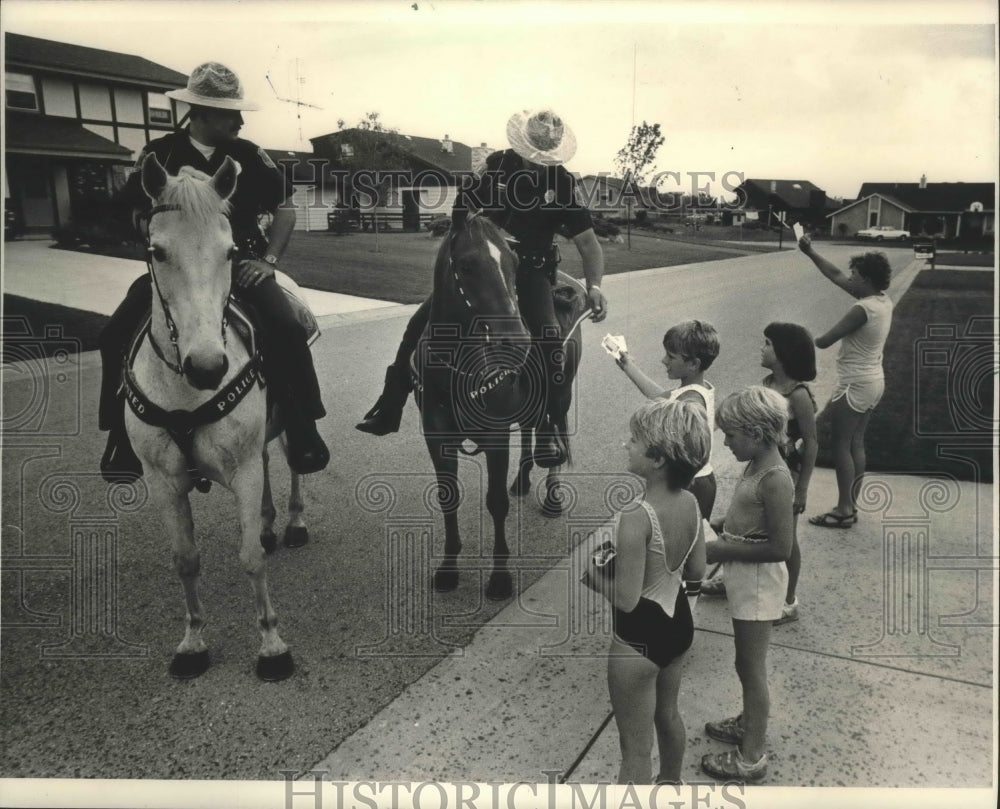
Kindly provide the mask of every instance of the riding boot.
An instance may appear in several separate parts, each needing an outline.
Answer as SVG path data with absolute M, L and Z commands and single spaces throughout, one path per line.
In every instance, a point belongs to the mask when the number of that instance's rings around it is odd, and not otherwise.
M 555 359 L 554 352 L 541 346 L 544 356 L 544 366 L 546 374 L 545 397 L 542 413 L 535 426 L 535 444 L 533 456 L 534 463 L 541 468 L 559 467 L 567 461 L 566 446 L 557 433 L 552 415 L 552 388 L 564 371 L 562 362 Z
M 125 427 L 124 414 L 124 401 L 119 398 L 114 412 L 108 414 L 112 420 L 106 448 L 100 462 L 101 477 L 108 483 L 130 483 L 143 475 L 143 467 L 133 449 Z
M 548 468 L 560 466 L 566 462 L 567 456 L 564 444 L 558 437 L 550 419 L 546 417 L 544 421 L 535 427 L 535 443 L 533 455 L 533 461 L 539 468 Z
M 386 370 L 384 386 L 382 393 L 376 403 L 364 416 L 364 420 L 356 425 L 356 429 L 379 436 L 398 431 L 401 421 L 403 410 L 411 389 L 411 381 L 407 368 L 400 369 L 395 365 L 389 365 Z
M 282 408 L 287 446 L 288 463 L 291 470 L 298 474 L 309 474 L 321 471 L 328 465 L 330 458 L 329 450 L 316 428 L 316 421 L 298 407 L 291 397 L 287 396 Z

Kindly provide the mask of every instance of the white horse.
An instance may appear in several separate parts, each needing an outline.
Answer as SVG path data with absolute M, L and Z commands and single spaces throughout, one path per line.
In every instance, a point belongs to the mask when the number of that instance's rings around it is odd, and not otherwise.
M 259 353 L 250 349 L 231 323 L 240 316 L 230 305 L 231 263 L 236 252 L 228 219 L 229 198 L 236 188 L 238 167 L 229 157 L 213 177 L 186 167 L 175 177 L 169 176 L 152 154 L 141 165 L 142 188 L 153 203 L 148 222 L 148 263 L 153 282 L 152 313 L 149 325 L 136 340 L 125 376 L 127 432 L 143 465 L 148 489 L 162 516 L 163 527 L 172 537 L 175 566 L 184 588 L 187 611 L 186 631 L 170 666 L 170 673 L 180 678 L 197 677 L 209 667 L 208 650 L 202 636 L 205 620 L 197 589 L 201 556 L 194 538 L 189 492 L 204 479 L 215 480 L 235 493 L 241 537 L 239 558 L 252 584 L 262 639 L 256 674 L 267 681 L 288 678 L 295 665 L 277 629 L 277 618 L 268 593 L 263 545 L 276 544 L 272 528 L 274 513 L 266 471 L 266 442 L 280 431 L 280 425 L 268 424 L 266 398 L 261 382 Z M 285 544 L 302 544 L 306 539 L 298 475 L 292 474 L 291 521 Z

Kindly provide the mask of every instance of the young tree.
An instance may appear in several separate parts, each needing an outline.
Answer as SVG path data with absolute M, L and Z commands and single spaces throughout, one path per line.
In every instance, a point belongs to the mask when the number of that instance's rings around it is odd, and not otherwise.
M 628 247 L 631 248 L 630 237 L 631 211 L 633 197 L 637 194 L 646 180 L 648 173 L 654 166 L 658 150 L 665 140 L 658 123 L 649 124 L 644 120 L 640 126 L 633 126 L 626 144 L 619 151 L 614 161 L 615 167 L 625 180 L 628 197 Z
M 345 129 L 345 121 L 341 118 L 337 123 L 340 136 L 335 139 L 338 147 L 334 149 L 333 160 L 336 167 L 346 171 L 343 199 L 352 207 L 356 203 L 370 208 L 375 235 L 376 253 L 379 249 L 377 207 L 385 203 L 391 188 L 391 181 L 387 172 L 410 168 L 410 151 L 396 129 L 386 126 L 381 120 L 379 112 L 372 111 L 365 114 L 354 128 Z M 363 190 L 357 195 L 365 199 L 350 199 L 349 192 L 360 189 L 373 189 L 373 193 Z M 365 172 L 363 182 L 358 172 Z

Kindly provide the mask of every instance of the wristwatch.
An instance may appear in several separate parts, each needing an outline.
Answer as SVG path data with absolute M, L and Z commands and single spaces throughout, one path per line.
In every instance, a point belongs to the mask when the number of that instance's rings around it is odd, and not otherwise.
M 263 261 L 268 264 L 277 269 L 278 261 L 279 261 L 278 257 L 272 254 L 268 254 L 263 257 Z

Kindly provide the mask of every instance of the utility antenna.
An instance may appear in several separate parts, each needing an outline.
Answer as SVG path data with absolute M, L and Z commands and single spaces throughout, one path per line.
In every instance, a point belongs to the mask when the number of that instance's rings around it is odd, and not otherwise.
M 636 70 L 637 56 L 637 43 L 634 43 L 633 60 L 633 88 L 632 99 L 632 126 L 634 129 L 635 123 L 636 86 L 637 78 Z
M 296 86 L 295 99 L 286 98 L 279 95 L 272 82 L 269 74 L 265 74 L 265 78 L 273 91 L 277 100 L 287 103 L 295 104 L 298 123 L 298 134 L 300 144 L 303 140 L 301 109 L 303 107 L 308 107 L 314 109 L 324 109 L 321 107 L 301 100 L 301 85 L 305 83 L 305 77 L 300 76 L 299 69 L 299 59 L 295 58 L 295 84 Z

